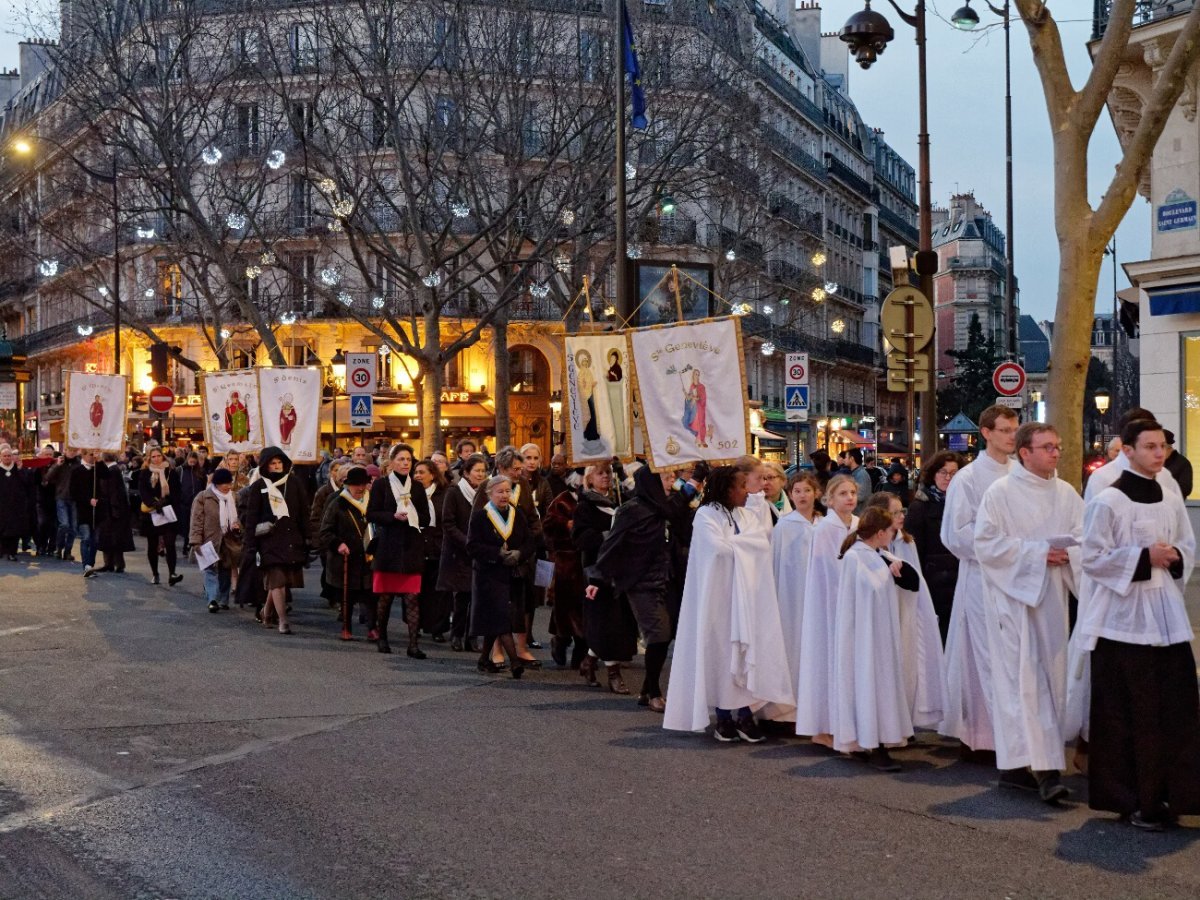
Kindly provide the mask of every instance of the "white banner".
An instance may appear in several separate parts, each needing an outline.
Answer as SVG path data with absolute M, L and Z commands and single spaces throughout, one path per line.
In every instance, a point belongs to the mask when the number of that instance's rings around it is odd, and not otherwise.
M 294 463 L 316 462 L 319 458 L 319 432 L 323 376 L 320 368 L 298 367 L 267 367 L 259 369 L 259 397 L 261 402 L 264 446 L 279 446 Z
M 65 445 L 73 449 L 118 453 L 124 451 L 126 440 L 126 420 L 130 406 L 128 376 L 66 372 L 64 413 L 65 417 L 64 427 Z
M 564 423 L 569 466 L 576 467 L 599 461 L 609 461 L 615 456 L 624 461 L 632 461 L 634 448 L 632 406 L 630 384 L 632 373 L 628 361 L 628 346 L 623 332 L 565 336 L 564 373 L 565 396 Z
M 628 335 L 646 438 L 646 449 L 651 467 L 656 471 L 701 459 L 714 463 L 730 462 L 750 451 L 748 417 L 740 320 L 729 317 L 628 331 Z
M 261 409 L 258 388 L 258 375 L 256 369 L 233 370 L 201 373 L 200 382 L 206 441 L 213 455 L 220 456 L 230 451 L 256 452 L 264 448 Z

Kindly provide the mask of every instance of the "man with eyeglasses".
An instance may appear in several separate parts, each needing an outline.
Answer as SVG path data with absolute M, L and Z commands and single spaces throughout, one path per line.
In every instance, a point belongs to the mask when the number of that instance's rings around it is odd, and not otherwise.
M 994 741 L 990 693 L 990 650 L 981 571 L 974 549 L 976 518 L 984 493 L 995 481 L 1008 474 L 1019 424 L 1016 412 L 1007 406 L 993 405 L 984 410 L 978 421 L 987 449 L 956 474 L 948 489 L 940 534 L 941 542 L 959 561 L 945 651 L 947 686 L 946 715 L 939 732 L 962 741 L 964 758 L 988 764 L 994 763 Z
M 982 571 L 990 648 L 992 713 L 1000 786 L 1037 791 L 1043 801 L 1053 806 L 1070 795 L 1060 779 L 1064 767 L 1070 594 L 1080 589 L 1080 545 L 1083 533 L 1083 501 L 1071 486 L 1056 476 L 1062 446 L 1054 426 L 1030 421 L 1019 428 L 1015 440 L 1018 464 L 985 492 L 976 521 L 975 551 Z

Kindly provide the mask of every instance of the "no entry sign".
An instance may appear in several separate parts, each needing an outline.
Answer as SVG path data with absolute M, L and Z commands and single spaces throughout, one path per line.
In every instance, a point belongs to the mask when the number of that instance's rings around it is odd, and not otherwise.
M 168 385 L 157 385 L 148 393 L 148 403 L 150 410 L 156 413 L 163 414 L 168 412 L 173 408 L 176 398 L 174 391 Z
M 1000 396 L 1016 396 L 1022 392 L 1026 383 L 1026 373 L 1022 366 L 1014 362 L 1006 362 L 1000 364 L 993 372 L 993 385 Z

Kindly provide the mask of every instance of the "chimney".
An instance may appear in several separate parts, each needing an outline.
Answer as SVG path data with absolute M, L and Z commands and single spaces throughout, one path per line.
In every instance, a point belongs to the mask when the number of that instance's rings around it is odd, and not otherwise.
M 814 68 L 819 71 L 821 67 L 821 8 L 818 0 L 777 0 L 781 21 L 786 23 L 793 41 L 799 46 Z
M 2 112 L 18 91 L 20 87 L 20 77 L 16 69 L 4 69 L 0 71 L 0 112 Z
M 50 41 L 34 39 L 18 43 L 20 83 L 22 88 L 30 84 L 47 69 L 49 58 L 49 51 L 55 44 Z

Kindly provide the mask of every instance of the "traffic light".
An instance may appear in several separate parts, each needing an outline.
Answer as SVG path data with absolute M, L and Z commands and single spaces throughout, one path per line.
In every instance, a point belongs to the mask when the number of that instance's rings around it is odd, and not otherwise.
M 168 359 L 169 349 L 165 343 L 159 342 L 151 345 L 150 351 L 151 363 L 151 373 L 153 381 L 157 384 L 165 384 L 168 379 Z

